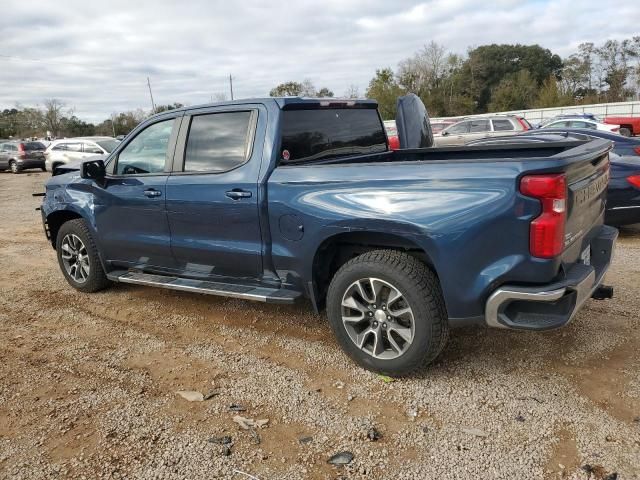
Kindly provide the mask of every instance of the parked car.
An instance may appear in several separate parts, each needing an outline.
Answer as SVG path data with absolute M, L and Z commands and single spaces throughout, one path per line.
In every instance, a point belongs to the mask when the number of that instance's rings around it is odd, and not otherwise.
M 572 114 L 563 114 L 557 115 L 553 117 L 545 119 L 534 128 L 540 128 L 543 126 L 556 121 L 564 119 L 586 119 L 602 123 L 603 121 L 602 119 L 594 114 L 588 113 L 576 113 Z
M 439 133 L 449 126 L 454 124 L 458 122 L 455 121 L 432 121 L 431 124 L 432 131 L 434 135 Z
M 586 136 L 590 138 L 601 138 L 613 141 L 613 149 L 610 155 L 610 180 L 607 190 L 607 198 L 605 216 L 605 223 L 616 227 L 626 225 L 640 223 L 640 141 L 624 137 L 617 134 L 595 130 L 575 130 L 571 131 L 553 130 L 535 130 L 509 138 L 483 139 L 471 143 L 475 145 L 493 145 L 523 142 L 562 142 L 577 135 Z
M 597 130 L 607 131 L 615 133 L 619 133 L 619 125 L 611 125 L 587 119 L 573 119 L 570 118 L 566 119 L 555 120 L 542 126 L 541 129 L 549 129 L 553 128 L 558 129 L 558 128 L 563 129 L 567 128 Z
M 44 153 L 46 158 L 46 170 L 53 172 L 56 168 L 69 162 L 83 159 L 95 155 L 106 155 L 113 151 L 120 142 L 112 137 L 105 137 L 95 136 L 93 137 L 79 137 L 56 140 L 51 143 Z
M 426 108 L 415 94 L 401 99 L 396 121 L 402 149 L 391 152 L 374 100 L 318 100 L 292 97 L 243 100 L 167 111 L 145 120 L 104 160 L 88 160 L 60 167 L 47 183 L 41 211 L 47 237 L 56 251 L 61 271 L 70 285 L 81 292 L 95 292 L 115 281 L 275 303 L 291 303 L 305 296 L 317 311 L 326 307 L 329 322 L 342 348 L 363 367 L 388 374 L 406 374 L 435 359 L 446 345 L 450 325 L 478 322 L 492 327 L 525 330 L 544 330 L 566 325 L 589 297 L 605 298 L 613 291 L 600 285 L 610 262 L 617 230 L 602 224 L 609 167 L 610 142 L 581 136 L 557 145 L 421 148 L 432 144 Z
M 478 117 L 466 119 L 445 128 L 440 134 L 434 135 L 434 142 L 436 146 L 462 145 L 470 141 L 482 138 L 516 134 L 531 129 L 531 125 L 522 117 L 511 115 L 493 115 L 495 116 Z
M 619 156 L 615 154 L 611 154 L 611 178 L 608 189 L 605 222 L 610 225 L 619 226 L 640 223 L 640 157 Z
M 45 159 L 44 155 L 45 147 L 42 143 L 38 142 L 28 141 L 24 142 L 20 141 L 6 141 L 0 145 L 0 170 L 10 170 L 16 174 L 28 169 L 39 168 L 45 171 Z
M 600 130 L 596 130 L 590 129 L 588 132 L 583 129 L 573 128 L 552 128 L 547 129 L 538 129 L 527 131 L 520 135 L 541 135 L 556 134 L 563 135 L 567 137 L 573 134 L 586 134 L 593 137 L 603 138 L 613 142 L 613 151 L 620 156 L 640 156 L 640 139 L 629 137 L 625 137 L 617 133 Z
M 624 136 L 633 136 L 640 135 L 640 117 L 620 116 L 612 116 L 604 118 L 604 122 L 606 124 L 619 125 L 619 133 Z

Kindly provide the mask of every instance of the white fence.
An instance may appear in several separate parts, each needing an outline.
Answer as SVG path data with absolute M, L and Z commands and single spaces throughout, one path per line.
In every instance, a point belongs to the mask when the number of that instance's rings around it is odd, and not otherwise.
M 496 112 L 491 114 L 513 114 L 522 116 L 532 123 L 538 123 L 558 115 L 565 114 L 576 114 L 589 113 L 600 117 L 613 116 L 629 116 L 640 117 L 640 101 L 608 103 L 585 105 L 548 108 L 543 108 L 527 110 L 522 110 L 502 112 Z M 464 116 L 464 118 L 470 117 L 488 115 L 482 114 L 480 115 L 472 115 Z M 463 117 L 454 117 L 458 119 Z M 433 118 L 434 121 L 439 119 Z

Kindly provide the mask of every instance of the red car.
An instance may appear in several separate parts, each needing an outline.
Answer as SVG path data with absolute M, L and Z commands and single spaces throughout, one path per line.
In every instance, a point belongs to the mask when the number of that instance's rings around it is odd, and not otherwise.
M 609 124 L 620 125 L 619 133 L 624 136 L 631 136 L 640 135 L 640 117 L 620 116 L 615 117 L 606 117 L 603 123 Z

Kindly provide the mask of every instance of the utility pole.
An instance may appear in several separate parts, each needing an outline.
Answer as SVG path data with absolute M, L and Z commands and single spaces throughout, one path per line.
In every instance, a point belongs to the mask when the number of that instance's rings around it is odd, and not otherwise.
M 230 73 L 229 77 L 230 89 L 231 100 L 233 101 L 234 100 L 233 89 L 232 76 Z
M 153 97 L 151 88 L 150 81 L 149 77 L 147 77 L 148 85 L 149 90 L 151 99 L 152 107 L 152 113 L 155 113 L 156 108 L 155 105 Z
M 113 135 L 114 139 L 116 137 L 114 119 L 115 116 L 112 113 L 111 118 L 111 122 Z

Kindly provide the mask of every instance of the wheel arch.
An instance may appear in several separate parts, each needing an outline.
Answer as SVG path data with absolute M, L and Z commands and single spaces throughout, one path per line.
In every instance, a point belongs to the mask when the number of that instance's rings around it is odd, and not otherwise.
M 374 231 L 353 231 L 338 233 L 324 239 L 316 249 L 311 266 L 311 281 L 308 287 L 311 300 L 315 311 L 318 312 L 324 308 L 328 287 L 331 280 L 340 267 L 353 258 L 369 251 L 383 249 L 395 250 L 408 253 L 424 263 L 439 277 L 432 256 L 412 238 L 402 234 Z
M 53 248 L 56 249 L 57 237 L 59 231 L 63 224 L 74 219 L 86 219 L 77 211 L 70 209 L 64 209 L 60 210 L 55 210 L 46 216 L 46 221 L 50 239 Z

